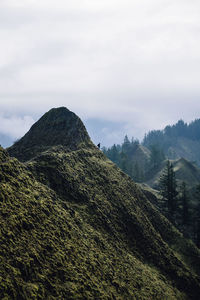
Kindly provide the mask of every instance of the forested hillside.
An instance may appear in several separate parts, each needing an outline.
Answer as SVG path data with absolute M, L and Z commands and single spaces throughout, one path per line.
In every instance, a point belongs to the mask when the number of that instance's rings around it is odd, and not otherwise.
M 108 148 L 102 148 L 103 152 L 126 173 L 137 182 L 147 182 L 154 187 L 156 186 L 156 182 L 155 178 L 158 178 L 161 170 L 162 170 L 164 161 L 168 159 L 173 160 L 175 165 L 181 158 L 183 163 L 178 165 L 180 166 L 176 171 L 177 179 L 181 181 L 185 180 L 188 184 L 193 186 L 198 183 L 200 159 L 200 119 L 199 119 L 187 124 L 181 120 L 176 124 L 172 126 L 168 126 L 163 130 L 154 130 L 145 135 L 143 142 L 140 144 L 138 140 L 133 139 L 129 140 L 128 136 L 125 136 L 123 143 L 120 145 L 114 145 Z
M 144 183 L 156 190 L 163 195 L 163 199 L 152 197 L 160 210 L 164 214 L 170 219 L 172 213 L 167 208 L 167 197 L 171 198 L 170 193 L 175 195 L 173 200 L 174 204 L 174 218 L 173 222 L 178 229 L 186 236 L 190 238 L 200 247 L 200 215 L 199 196 L 200 172 L 199 164 L 200 162 L 200 120 L 196 120 L 188 125 L 181 120 L 173 126 L 168 126 L 163 130 L 151 131 L 146 135 L 142 144 L 132 138 L 131 142 L 126 135 L 124 141 L 121 145 L 114 145 L 108 149 L 103 148 L 104 153 L 136 182 L 140 183 Z M 170 182 L 170 178 L 166 180 L 163 187 L 162 178 L 166 170 L 166 165 L 170 163 L 174 175 L 174 183 Z M 167 188 L 174 184 L 174 191 Z M 147 194 L 148 188 L 145 191 Z
M 104 148 L 102 149 L 106 156 L 110 159 L 115 163 L 136 182 L 145 182 L 148 178 L 152 176 L 152 172 L 156 173 L 155 172 L 160 165 L 161 162 L 164 161 L 165 157 L 164 153 L 161 148 L 157 145 L 152 145 L 148 148 L 140 144 L 138 140 L 133 138 L 129 140 L 128 136 L 125 136 L 123 143 L 120 145 L 114 145 L 109 148 Z
M 145 146 L 149 148 L 152 145 L 158 145 L 164 152 L 167 157 L 171 159 L 174 159 L 182 157 L 192 161 L 196 161 L 199 165 L 200 163 L 200 119 L 196 119 L 196 120 L 188 124 L 183 121 L 184 120 L 180 120 L 174 125 L 170 126 L 170 125 L 166 126 L 164 130 L 153 130 L 146 134 L 142 143 Z

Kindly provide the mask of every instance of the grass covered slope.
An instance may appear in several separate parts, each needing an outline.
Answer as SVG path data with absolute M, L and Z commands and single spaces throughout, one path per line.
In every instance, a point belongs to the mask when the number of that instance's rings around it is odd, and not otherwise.
M 200 266 L 200 252 L 193 244 L 184 239 L 180 233 L 155 209 L 129 177 L 122 172 L 97 149 L 86 141 L 85 146 L 70 150 L 69 145 L 60 145 L 48 146 L 44 152 L 38 152 L 36 157 L 25 163 L 21 163 L 16 159 L 11 157 L 0 147 L 0 232 L 0 299 L 7 299 L 184 299 L 198 299 L 200 288 L 199 274 Z
M 1 156 L 0 172 L 1 180 L 1 207 L 0 212 L 1 230 L 0 253 L 1 261 L 0 294 L 1 298 L 16 299 L 57 299 L 130 299 L 138 298 L 142 299 L 195 299 L 200 289 L 199 283 L 194 271 L 183 258 L 185 250 L 187 256 L 191 254 L 196 256 L 195 264 L 199 264 L 199 253 L 192 244 L 188 249 L 178 248 L 175 242 L 185 244 L 179 234 L 147 201 L 132 181 L 109 161 L 97 150 L 80 150 L 69 153 L 62 147 L 43 154 L 26 166 L 15 159 L 10 159 L 1 148 Z M 170 241 L 170 246 L 166 243 Z

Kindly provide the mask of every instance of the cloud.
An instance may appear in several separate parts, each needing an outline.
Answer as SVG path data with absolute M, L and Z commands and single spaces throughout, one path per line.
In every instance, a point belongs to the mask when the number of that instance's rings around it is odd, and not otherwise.
M 0 115 L 0 133 L 9 137 L 14 140 L 19 138 L 23 136 L 29 129 L 34 122 L 35 122 L 31 116 L 26 116 L 19 118 L 21 117 L 15 116 L 10 116 Z
M 125 124 L 122 131 L 132 131 L 140 137 L 148 130 L 152 128 L 161 128 L 168 123 L 172 123 L 183 117 L 186 121 L 198 117 L 200 90 L 199 77 L 200 68 L 199 15 L 200 3 L 195 0 L 191 1 L 181 0 L 174 1 L 144 0 L 112 0 L 108 1 L 90 0 L 45 0 L 41 1 L 25 0 L 0 0 L 0 37 L 2 42 L 0 50 L 0 112 L 14 115 L 21 120 L 27 115 L 36 120 L 43 113 L 52 107 L 65 106 L 74 111 L 85 120 L 92 119 L 101 120 L 105 122 L 111 121 L 115 124 Z M 113 137 L 115 130 L 105 126 Z M 19 133 L 23 131 L 17 126 Z

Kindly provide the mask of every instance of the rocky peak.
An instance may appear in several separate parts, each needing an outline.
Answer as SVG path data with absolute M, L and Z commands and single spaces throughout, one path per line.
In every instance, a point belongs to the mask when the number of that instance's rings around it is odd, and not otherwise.
M 92 144 L 90 140 L 89 136 L 84 125 L 78 116 L 63 106 L 58 108 L 54 108 L 49 111 L 42 116 L 21 139 L 8 149 L 9 154 L 18 158 L 19 160 L 24 161 L 28 160 L 32 158 L 38 154 L 52 147 L 61 145 L 66 147 L 70 150 L 74 150 L 79 149 L 82 145 L 88 146 Z
M 0 164 L 6 162 L 8 159 L 8 152 L 7 154 L 6 150 L 4 150 L 0 145 Z

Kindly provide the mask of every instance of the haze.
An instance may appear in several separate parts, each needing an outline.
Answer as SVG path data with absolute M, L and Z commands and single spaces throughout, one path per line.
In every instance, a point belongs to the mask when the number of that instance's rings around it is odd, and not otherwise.
M 121 142 L 125 134 L 141 139 L 147 130 L 163 128 L 166 124 L 172 124 L 181 118 L 188 122 L 200 116 L 200 86 L 199 82 L 200 74 L 200 43 L 199 38 L 200 26 L 199 21 L 200 5 L 199 1 L 191 1 L 179 0 L 175 1 L 141 0 L 132 1 L 126 0 L 105 1 L 93 0 L 59 0 L 55 1 L 51 0 L 36 1 L 32 0 L 0 0 L 0 36 L 1 40 L 0 55 L 0 134 L 4 134 L 14 140 L 22 136 L 41 115 L 52 107 L 65 106 L 73 111 L 83 119 L 93 140 L 107 146 L 115 142 Z

